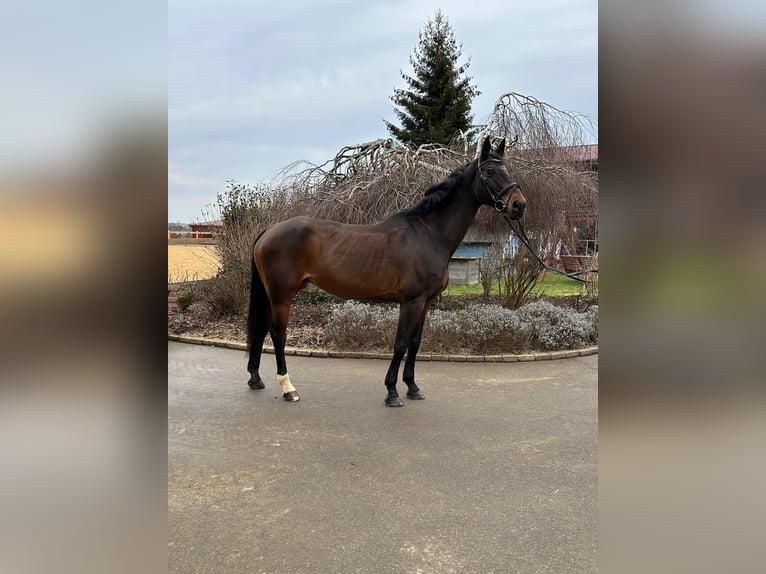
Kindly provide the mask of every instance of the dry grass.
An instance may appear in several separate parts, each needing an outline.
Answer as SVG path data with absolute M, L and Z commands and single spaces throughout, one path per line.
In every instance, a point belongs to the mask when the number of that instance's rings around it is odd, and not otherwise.
M 168 282 L 208 279 L 215 275 L 220 265 L 220 261 L 214 245 L 168 245 Z

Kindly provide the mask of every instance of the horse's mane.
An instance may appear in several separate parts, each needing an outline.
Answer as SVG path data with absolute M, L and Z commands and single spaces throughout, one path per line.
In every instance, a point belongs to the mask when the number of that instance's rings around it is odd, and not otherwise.
M 423 199 L 417 204 L 402 211 L 401 214 L 407 216 L 415 218 L 427 215 L 437 207 L 447 200 L 458 186 L 462 180 L 466 165 L 456 169 L 444 180 L 429 187 L 425 192 Z

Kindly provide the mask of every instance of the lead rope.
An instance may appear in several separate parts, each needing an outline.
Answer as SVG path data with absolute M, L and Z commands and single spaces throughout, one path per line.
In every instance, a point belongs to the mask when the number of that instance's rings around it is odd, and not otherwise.
M 544 268 L 553 273 L 564 276 L 582 283 L 596 283 L 591 279 L 585 279 L 578 276 L 592 273 L 598 275 L 598 269 L 584 270 L 572 273 L 566 273 L 552 267 L 545 263 L 532 247 L 529 239 L 522 225 L 521 220 L 517 220 L 518 224 L 518 231 L 513 225 L 512 220 L 506 213 L 502 213 L 512 230 L 519 238 L 524 245 L 535 258 Z
M 482 184 L 489 193 L 494 202 L 494 209 L 500 213 L 505 218 L 512 230 L 535 258 L 544 268 L 553 273 L 584 283 L 596 283 L 591 279 L 584 279 L 578 276 L 591 273 L 598 274 L 598 269 L 584 270 L 572 273 L 566 273 L 547 265 L 543 259 L 539 256 L 533 248 L 520 220 L 518 220 L 518 231 L 513 225 L 513 221 L 507 213 L 507 200 L 504 204 L 500 198 L 505 193 L 520 187 L 515 181 L 496 194 L 492 190 L 489 185 L 481 170 L 481 157 L 477 159 L 477 169 Z M 498 160 L 493 159 L 492 161 L 498 162 Z

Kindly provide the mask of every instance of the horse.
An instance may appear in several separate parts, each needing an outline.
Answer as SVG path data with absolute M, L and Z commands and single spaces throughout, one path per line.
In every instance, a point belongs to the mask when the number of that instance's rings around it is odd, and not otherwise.
M 526 210 L 526 199 L 504 159 L 505 139 L 494 150 L 486 137 L 478 158 L 456 169 L 444 180 L 429 187 L 420 202 L 373 225 L 349 224 L 300 216 L 270 226 L 259 234 L 254 243 L 251 258 L 251 283 L 248 318 L 248 384 L 251 389 L 266 388 L 259 371 L 263 344 L 268 331 L 272 339 L 277 367 L 277 381 L 281 386 L 283 399 L 289 402 L 299 401 L 300 397 L 289 377 L 284 353 L 290 308 L 295 294 L 310 283 L 340 298 L 399 303 L 399 317 L 391 362 L 384 380 L 387 391 L 384 403 L 388 407 L 404 407 L 396 387 L 401 360 L 407 355 L 402 376 L 408 389 L 406 395 L 410 400 L 422 400 L 426 397 L 415 383 L 414 370 L 425 318 L 432 301 L 447 287 L 449 260 L 462 241 L 481 205 L 491 206 L 509 221 L 520 219 Z

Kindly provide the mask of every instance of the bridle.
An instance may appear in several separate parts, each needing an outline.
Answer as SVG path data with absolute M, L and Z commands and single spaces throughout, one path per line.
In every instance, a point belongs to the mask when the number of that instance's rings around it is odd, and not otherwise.
M 481 170 L 482 164 L 481 158 L 477 158 L 477 168 L 482 186 L 488 193 L 492 199 L 494 209 L 498 212 L 504 215 L 508 221 L 507 211 L 508 205 L 512 194 L 509 193 L 508 198 L 505 202 L 501 199 L 504 194 L 508 192 L 512 192 L 516 189 L 520 189 L 520 185 L 516 182 L 512 182 L 500 190 L 496 192 L 492 189 L 489 181 Z M 498 163 L 504 165 L 503 161 L 499 159 L 489 158 L 483 163 Z
M 492 199 L 494 209 L 501 214 L 522 243 L 535 258 L 539 264 L 552 273 L 564 276 L 582 283 L 594 283 L 593 279 L 585 279 L 579 276 L 592 273 L 598 274 L 598 270 L 583 270 L 572 273 L 565 273 L 548 265 L 537 253 L 533 248 L 520 219 L 516 221 L 518 225 L 518 229 L 514 228 L 513 220 L 508 213 L 508 204 L 510 201 L 511 193 L 504 202 L 501 197 L 507 192 L 513 192 L 516 189 L 521 189 L 520 185 L 514 181 L 507 185 L 498 192 L 493 191 L 489 181 L 481 170 L 482 164 L 480 156 L 477 160 L 477 167 L 482 186 L 489 194 Z M 504 164 L 503 160 L 492 158 L 487 158 L 484 163 L 490 162 L 495 163 Z

